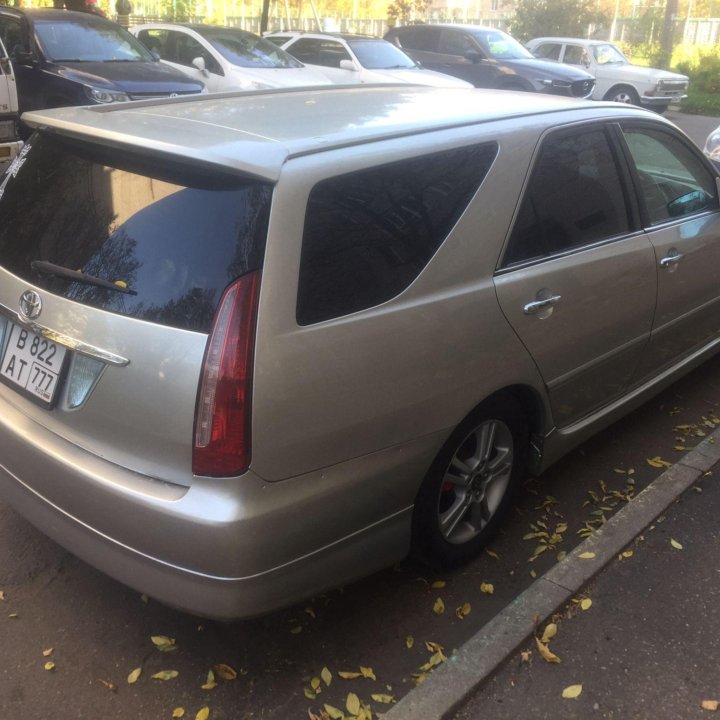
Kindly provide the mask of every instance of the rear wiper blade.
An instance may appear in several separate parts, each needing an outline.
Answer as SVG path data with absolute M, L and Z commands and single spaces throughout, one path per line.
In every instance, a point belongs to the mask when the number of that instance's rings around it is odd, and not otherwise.
M 126 294 L 133 295 L 137 295 L 137 291 L 130 289 L 125 286 L 109 281 L 78 271 L 48 262 L 35 260 L 30 263 L 32 269 L 43 274 L 50 275 L 67 279 L 86 284 L 100 287 Z

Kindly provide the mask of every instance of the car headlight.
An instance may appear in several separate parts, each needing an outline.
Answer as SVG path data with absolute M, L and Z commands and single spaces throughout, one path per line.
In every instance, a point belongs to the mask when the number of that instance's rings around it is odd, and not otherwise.
M 127 94 L 122 92 L 117 92 L 105 89 L 89 86 L 85 86 L 86 93 L 91 101 L 96 103 L 105 104 L 115 102 L 125 102 L 130 100 Z
M 705 154 L 712 159 L 716 160 L 720 160 L 720 128 L 718 128 L 712 133 L 711 133 L 706 142 L 704 150 Z

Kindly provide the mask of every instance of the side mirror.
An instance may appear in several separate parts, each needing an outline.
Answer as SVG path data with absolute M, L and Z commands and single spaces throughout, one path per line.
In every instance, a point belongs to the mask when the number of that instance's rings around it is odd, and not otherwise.
M 478 64 L 482 59 L 482 55 L 476 50 L 470 50 L 466 52 L 464 57 L 469 61 L 474 64 Z
M 703 190 L 696 190 L 685 194 L 673 200 L 667 204 L 667 210 L 670 217 L 681 217 L 688 214 L 702 210 L 708 205 L 708 196 Z
M 160 61 L 161 57 L 159 53 L 155 50 L 150 49 L 150 53 L 151 55 L 155 61 Z
M 206 68 L 206 64 L 204 58 L 199 56 L 192 59 L 192 65 L 197 69 L 204 75 L 209 74 Z
M 352 60 L 345 59 L 341 60 L 339 65 L 340 69 L 342 69 L 354 72 L 358 72 L 358 68 Z

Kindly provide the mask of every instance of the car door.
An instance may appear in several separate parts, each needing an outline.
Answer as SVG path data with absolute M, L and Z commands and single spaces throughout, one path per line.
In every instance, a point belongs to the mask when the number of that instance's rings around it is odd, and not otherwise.
M 632 166 L 636 186 L 641 199 L 643 224 L 653 248 L 658 278 L 657 305 L 650 342 L 638 373 L 639 380 L 656 373 L 705 346 L 720 335 L 720 209 L 716 176 L 698 150 L 685 138 L 669 126 L 638 121 L 621 123 L 622 134 Z
M 460 78 L 478 87 L 493 87 L 498 74 L 498 70 L 494 61 L 488 59 L 482 48 L 474 38 L 469 33 L 453 28 L 443 28 L 438 42 L 436 64 L 433 68 Z
M 630 179 L 610 127 L 597 123 L 548 133 L 542 141 L 523 194 L 495 281 L 497 296 L 503 312 L 536 363 L 547 387 L 556 425 L 563 426 L 575 422 L 620 395 L 629 384 L 649 338 L 655 304 L 656 284 L 655 257 L 649 239 L 638 226 L 637 209 L 631 200 Z
M 14 15 L 0 13 L 0 38 L 5 46 L 11 61 L 20 112 L 44 107 L 43 99 L 45 88 L 45 79 L 43 71 L 31 58 L 30 54 L 33 50 L 29 31 L 26 21 Z

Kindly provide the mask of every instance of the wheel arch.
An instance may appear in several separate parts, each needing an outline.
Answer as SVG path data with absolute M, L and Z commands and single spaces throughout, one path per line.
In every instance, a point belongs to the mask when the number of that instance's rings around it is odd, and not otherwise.
M 623 90 L 628 91 L 631 95 L 635 97 L 639 103 L 640 94 L 634 86 L 625 82 L 626 83 L 618 83 L 614 85 L 607 91 L 603 97 L 604 100 L 610 100 L 614 95 Z

